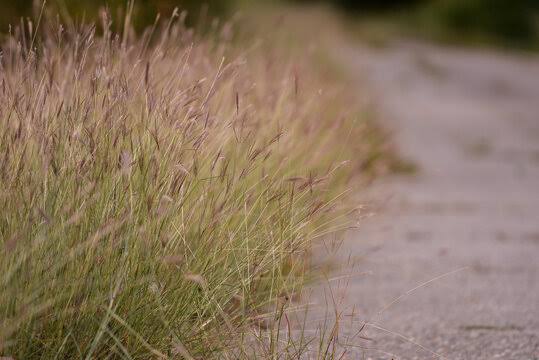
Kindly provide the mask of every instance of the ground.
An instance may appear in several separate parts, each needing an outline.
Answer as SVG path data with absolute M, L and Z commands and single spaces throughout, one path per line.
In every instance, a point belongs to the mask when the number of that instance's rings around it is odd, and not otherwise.
M 369 193 L 360 195 L 373 214 L 362 221 L 359 230 L 351 234 L 338 253 L 336 260 L 342 264 L 355 264 L 350 278 L 331 282 L 333 297 L 340 300 L 338 307 L 342 313 L 340 341 L 357 345 L 348 350 L 345 358 L 400 359 L 539 359 L 539 59 L 530 55 L 506 55 L 494 51 L 454 49 L 410 42 L 400 42 L 381 49 L 353 46 L 340 50 L 340 58 L 359 83 L 370 85 L 383 122 L 392 131 L 398 151 L 417 165 L 418 171 L 415 175 L 386 178 L 375 184 Z M 357 336 L 353 336 L 365 322 L 370 323 Z M 343 266 L 345 274 L 351 266 Z

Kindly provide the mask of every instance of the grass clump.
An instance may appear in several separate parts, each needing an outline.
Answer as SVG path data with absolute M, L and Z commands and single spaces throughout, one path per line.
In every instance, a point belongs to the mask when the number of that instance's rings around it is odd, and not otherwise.
M 371 169 L 375 144 L 361 140 L 370 131 L 352 116 L 342 116 L 344 110 L 351 114 L 349 99 L 337 85 L 321 80 L 312 61 L 289 58 L 279 47 L 267 43 L 243 47 L 231 42 L 231 24 L 225 24 L 214 35 L 200 38 L 186 27 L 179 15 L 137 37 L 130 29 L 129 13 L 121 33 L 112 33 L 108 14 L 102 13 L 102 25 L 64 26 L 42 19 L 39 32 L 29 24 L 17 29 L 3 42 L 0 72 L 0 208 L 0 355 L 21 359 L 114 359 L 246 357 L 264 328 L 277 322 L 272 309 L 279 309 L 303 282 L 313 239 L 348 225 L 347 207 L 340 203 L 348 181 L 355 173 Z M 298 349 L 285 352 L 298 355 Z

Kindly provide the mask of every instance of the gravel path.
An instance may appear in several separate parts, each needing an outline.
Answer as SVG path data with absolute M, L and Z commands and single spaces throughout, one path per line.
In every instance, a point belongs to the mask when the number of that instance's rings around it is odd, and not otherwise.
M 360 230 L 345 243 L 338 256 L 339 262 L 357 261 L 356 276 L 332 283 L 333 297 L 341 300 L 339 307 L 343 312 L 340 340 L 358 345 L 344 358 L 375 359 L 539 359 L 539 60 L 487 52 L 452 49 L 413 43 L 402 43 L 383 49 L 350 48 L 342 51 L 344 61 L 361 82 L 369 84 L 386 125 L 393 133 L 398 150 L 419 167 L 417 175 L 381 180 L 365 197 L 377 214 L 365 220 Z M 371 321 L 358 336 L 351 336 L 366 321 Z M 363 276 L 367 270 L 373 274 Z

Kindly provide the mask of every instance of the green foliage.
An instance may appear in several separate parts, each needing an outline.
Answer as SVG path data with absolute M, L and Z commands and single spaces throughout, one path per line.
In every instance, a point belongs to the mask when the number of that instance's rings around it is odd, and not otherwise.
M 358 11 L 367 10 L 385 10 L 398 8 L 407 7 L 417 4 L 420 0 L 356 0 L 332 0 L 333 3 L 348 10 Z
M 453 41 L 468 42 L 481 42 L 498 43 L 506 45 L 527 46 L 533 45 L 537 40 L 537 15 L 539 8 L 539 2 L 535 0 L 379 0 L 291 0 L 300 3 L 326 3 L 331 4 L 353 16 L 364 16 L 360 21 L 371 18 L 384 21 L 384 16 L 387 24 L 396 23 L 410 25 L 414 31 L 432 38 L 440 38 Z
M 502 41 L 516 41 L 522 43 L 532 41 L 536 35 L 534 24 L 532 2 L 527 0 L 435 0 L 425 7 L 423 15 L 424 20 L 439 30 L 447 32 L 449 36 L 466 36 L 479 38 L 488 37 Z
M 388 10 L 412 6 L 426 0 L 290 0 L 299 3 L 329 3 L 339 8 L 355 12 Z

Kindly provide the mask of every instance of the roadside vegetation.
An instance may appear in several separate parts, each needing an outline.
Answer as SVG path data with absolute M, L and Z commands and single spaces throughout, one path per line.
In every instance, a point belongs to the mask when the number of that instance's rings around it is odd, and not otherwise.
M 186 11 L 186 17 L 185 22 L 189 25 L 194 25 L 196 21 L 207 16 L 215 16 L 224 17 L 231 14 L 241 0 L 207 0 L 203 1 L 195 0 L 137 0 L 131 3 L 130 23 L 132 28 L 140 32 L 153 24 L 157 15 L 167 16 L 167 14 L 171 14 L 177 6 Z M 47 12 L 54 17 L 58 16 L 64 22 L 91 22 L 99 19 L 100 12 L 106 10 L 113 21 L 112 29 L 120 31 L 126 11 L 126 6 L 131 0 L 46 0 Z M 16 1 L 1 1 L 2 11 L 0 15 L 0 33 L 6 32 L 10 25 L 19 25 L 21 17 L 24 20 L 31 18 L 40 11 L 43 0 L 18 0 Z
M 412 16 L 409 23 L 416 24 L 416 31 L 420 29 L 428 37 L 454 43 L 465 43 L 473 45 L 492 45 L 515 48 L 528 49 L 539 49 L 539 6 L 534 0 L 516 0 L 512 1 L 496 0 L 439 0 L 426 4 L 417 10 L 417 13 Z
M 297 3 L 326 3 L 343 10 L 352 25 L 366 40 L 380 44 L 393 38 L 403 36 L 421 38 L 449 43 L 479 46 L 492 46 L 530 50 L 537 50 L 539 46 L 539 2 L 532 0 L 387 0 L 380 1 L 366 0 L 362 1 L 348 0 L 293 0 Z
M 281 333 L 287 319 L 285 310 L 302 311 L 293 300 L 309 275 L 312 244 L 330 233 L 348 228 L 354 221 L 354 204 L 347 189 L 360 178 L 370 178 L 392 167 L 386 140 L 365 111 L 355 105 L 354 97 L 312 56 L 299 57 L 279 40 L 257 34 L 234 36 L 234 24 L 208 21 L 206 35 L 201 37 L 185 23 L 186 13 L 175 11 L 169 20 L 162 19 L 136 36 L 129 8 L 120 27 L 105 10 L 96 25 L 73 21 L 62 23 L 45 8 L 35 20 L 13 28 L 1 45 L 0 74 L 0 282 L 0 356 L 29 360 L 35 359 L 262 358 L 297 358 L 306 349 L 307 337 Z M 321 337 L 319 348 L 336 339 Z

